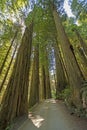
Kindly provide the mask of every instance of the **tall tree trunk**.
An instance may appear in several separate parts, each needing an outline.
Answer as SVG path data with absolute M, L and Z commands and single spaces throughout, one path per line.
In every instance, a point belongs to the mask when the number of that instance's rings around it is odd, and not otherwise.
M 42 87 L 41 91 L 42 91 L 41 95 L 42 99 L 46 99 L 46 88 L 45 77 L 46 79 L 45 74 L 45 69 L 43 64 L 41 67 L 41 89 Z
M 61 94 L 61 91 L 65 89 L 66 85 L 66 79 L 63 66 L 62 66 L 60 54 L 57 44 L 55 42 L 54 47 L 55 58 L 56 68 L 56 72 L 57 82 L 56 86 L 57 84 L 56 89 L 56 95 L 57 97 L 60 92 Z
M 84 55 L 86 55 L 86 61 L 87 59 L 87 46 L 85 42 L 83 40 L 79 33 L 75 28 L 74 31 L 76 34 L 79 40 L 82 47 L 84 51 Z
M 5 82 L 7 77 L 12 64 L 12 62 L 14 58 L 15 52 L 16 54 L 18 43 L 15 47 L 15 49 L 12 56 L 9 64 L 6 72 L 2 82 L 0 86 L 0 94 L 1 92 L 1 91 Z
M 51 97 L 51 87 L 50 83 L 49 70 L 47 66 L 45 68 L 45 77 L 46 81 L 45 79 L 46 85 L 46 99 L 50 99 Z
M 18 29 L 15 33 L 15 34 L 11 42 L 11 45 L 10 45 L 5 57 L 3 62 L 0 68 L 0 76 L 1 74 L 3 69 L 6 62 L 8 56 L 13 44 L 14 44 L 14 40 L 16 39 L 18 33 Z
M 62 52 L 60 51 L 60 55 L 61 59 L 60 57 L 62 65 L 65 75 L 67 84 L 69 83 L 69 79 L 68 75 L 65 64 L 64 59 L 62 55 Z M 58 49 L 60 50 L 60 48 Z
M 87 68 L 87 59 L 84 54 L 83 50 L 80 46 L 80 48 L 78 48 L 79 53 L 81 57 L 84 62 L 84 63 L 86 66 Z
M 67 72 L 69 79 L 69 83 L 72 90 L 73 91 L 72 96 L 72 100 L 74 104 L 76 107 L 80 107 L 82 106 L 80 96 L 80 91 L 81 85 L 83 81 L 83 79 L 81 75 L 81 72 L 80 72 L 74 56 L 72 52 L 70 47 L 70 43 L 68 38 L 65 32 L 63 27 L 58 13 L 55 8 L 55 7 L 50 8 L 52 9 L 52 11 L 56 27 L 57 31 L 58 41 L 60 41 L 60 45 L 63 53 L 63 55 L 65 62 Z
M 34 60 L 33 63 L 34 61 L 33 65 L 32 74 L 31 81 L 32 79 L 30 91 L 29 103 L 29 107 L 31 107 L 37 103 L 39 102 L 39 44 L 35 46 Z
M 77 50 L 79 57 L 79 64 L 83 74 L 85 78 L 86 81 L 87 79 L 87 61 L 82 48 L 80 46 Z
M 76 57 L 73 46 L 71 45 L 70 44 L 70 48 L 72 52 L 77 65 L 80 73 L 83 79 L 84 81 L 85 79 L 85 78 L 81 70 Z
M 46 99 L 52 98 L 51 97 L 51 87 L 50 82 L 49 71 L 48 58 L 47 54 L 47 50 L 45 48 L 44 52 L 45 58 L 45 77 L 46 91 Z
M 3 98 L 2 101 L 1 109 L 0 114 L 0 128 L 1 130 L 5 129 L 8 124 L 16 117 L 20 116 L 24 114 L 28 114 L 28 92 L 29 76 L 30 60 L 31 50 L 32 40 L 33 24 L 32 22 L 29 27 L 26 27 L 25 32 L 23 36 L 21 44 L 19 48 L 16 60 L 13 68 L 13 72 L 12 73 L 8 84 Z

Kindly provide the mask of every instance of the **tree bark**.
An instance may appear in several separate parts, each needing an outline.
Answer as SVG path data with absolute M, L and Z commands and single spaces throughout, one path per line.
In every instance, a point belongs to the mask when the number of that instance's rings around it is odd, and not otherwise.
M 12 64 L 13 59 L 15 54 L 16 53 L 18 44 L 15 46 L 15 49 L 12 56 L 9 64 L 6 72 L 2 82 L 0 86 L 0 94 L 1 92 L 1 91 L 5 82 L 7 77 Z
M 42 91 L 42 96 L 41 94 L 42 99 L 46 99 L 46 89 L 45 76 L 45 69 L 43 64 L 41 67 L 41 83 L 42 81 L 41 85 Z
M 76 34 L 78 38 L 78 40 L 79 40 L 82 47 L 84 51 L 85 52 L 83 52 L 86 57 L 86 61 L 87 59 L 87 46 L 85 42 L 83 40 L 79 33 L 75 28 L 74 31 Z
M 0 129 L 2 130 L 6 128 L 9 123 L 11 123 L 11 120 L 12 122 L 14 118 L 20 116 L 24 114 L 28 114 L 28 92 L 29 76 L 30 60 L 31 51 L 32 41 L 33 24 L 32 22 L 29 26 L 30 27 L 26 27 L 23 37 L 22 36 L 22 41 L 18 51 L 17 57 L 13 68 L 13 72 L 12 73 L 8 84 L 3 98 L 2 101 L 1 109 L 0 114 Z
M 87 68 L 87 59 L 84 54 L 83 49 L 80 47 L 79 49 L 78 47 L 79 53 L 81 57 L 84 62 L 84 63 L 86 66 Z
M 39 102 L 39 44 L 35 46 L 34 60 L 33 63 L 34 61 L 33 65 L 32 74 L 31 81 L 32 79 L 30 91 L 29 103 L 29 107 L 31 107 L 37 103 Z
M 56 72 L 57 82 L 56 86 L 57 84 L 56 89 L 56 97 L 60 94 L 58 93 L 62 93 L 60 92 L 65 89 L 67 82 L 66 84 L 66 79 L 63 66 L 62 67 L 61 58 L 63 57 L 60 57 L 60 53 L 56 42 L 54 45 L 54 48 L 55 58 L 56 68 Z
M 77 50 L 79 57 L 79 65 L 85 78 L 86 81 L 87 79 L 87 61 L 82 48 L 80 47 L 79 46 Z
M 46 91 L 46 99 L 52 98 L 51 97 L 51 88 L 50 83 L 49 70 L 48 59 L 46 47 L 44 51 L 45 61 L 45 77 Z
M 1 74 L 3 69 L 8 56 L 13 44 L 14 44 L 14 40 L 16 39 L 18 33 L 18 29 L 15 33 L 15 34 L 11 42 L 11 44 L 7 52 L 3 62 L 0 68 L 0 76 Z

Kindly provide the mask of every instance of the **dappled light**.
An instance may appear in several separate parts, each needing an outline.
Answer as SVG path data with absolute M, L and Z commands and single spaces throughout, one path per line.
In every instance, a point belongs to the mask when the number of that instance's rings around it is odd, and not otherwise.
M 41 127 L 42 123 L 43 125 L 44 120 L 40 115 L 36 115 L 33 113 L 29 113 L 29 120 L 30 118 L 32 122 L 37 128 Z
M 50 102 L 54 104 L 56 103 L 56 100 L 53 99 L 52 98 Z
M 48 103 L 52 102 L 50 103 L 56 103 L 56 100 L 54 99 L 48 99 L 44 102 Z
M 48 98 L 45 102 L 49 103 L 50 101 Z

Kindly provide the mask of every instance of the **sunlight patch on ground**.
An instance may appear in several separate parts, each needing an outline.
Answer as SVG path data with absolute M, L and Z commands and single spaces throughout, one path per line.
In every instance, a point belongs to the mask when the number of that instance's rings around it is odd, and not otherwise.
M 55 103 L 57 102 L 53 99 L 48 99 L 44 102 L 48 103 L 52 102 L 50 103 Z
M 53 99 L 52 98 L 51 103 L 55 103 L 57 102 Z
M 44 101 L 47 103 L 49 103 L 51 101 L 48 99 Z
M 29 117 L 35 126 L 38 128 L 43 124 L 44 119 L 39 115 L 35 115 L 31 113 L 29 113 Z

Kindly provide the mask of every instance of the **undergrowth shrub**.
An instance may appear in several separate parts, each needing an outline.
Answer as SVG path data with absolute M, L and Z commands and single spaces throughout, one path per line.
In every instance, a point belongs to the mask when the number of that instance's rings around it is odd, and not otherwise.
M 61 91 L 62 92 L 57 95 L 57 99 L 66 100 L 70 97 L 71 93 L 71 89 L 68 87 L 65 88 L 65 89 Z

